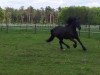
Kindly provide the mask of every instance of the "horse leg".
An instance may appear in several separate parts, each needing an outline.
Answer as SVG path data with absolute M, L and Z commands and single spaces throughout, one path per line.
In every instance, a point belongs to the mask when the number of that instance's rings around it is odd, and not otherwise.
M 59 42 L 60 46 L 61 51 L 63 48 L 61 39 Z
M 76 38 L 78 42 L 79 42 L 85 52 L 87 50 L 80 40 L 79 38 Z
M 69 49 L 70 49 L 70 46 L 69 46 L 62 41 L 64 40 L 60 41 Z
M 73 47 L 76 48 L 77 46 L 77 42 L 73 39 L 69 39 L 74 42 Z

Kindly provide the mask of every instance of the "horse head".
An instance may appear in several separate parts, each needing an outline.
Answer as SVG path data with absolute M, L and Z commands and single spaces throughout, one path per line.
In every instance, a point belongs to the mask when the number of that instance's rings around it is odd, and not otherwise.
M 67 21 L 68 25 L 72 25 L 74 27 L 79 29 L 80 31 L 81 28 L 79 20 L 79 18 L 73 17 L 69 17 Z

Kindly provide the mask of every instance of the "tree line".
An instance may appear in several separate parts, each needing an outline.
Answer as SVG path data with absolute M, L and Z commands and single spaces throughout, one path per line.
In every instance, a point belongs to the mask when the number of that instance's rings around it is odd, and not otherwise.
M 58 16 L 60 17 L 58 17 L 60 21 L 58 22 L 65 23 L 69 16 L 74 16 L 78 18 L 79 18 L 81 24 L 88 24 L 99 25 L 100 23 L 100 7 L 93 7 L 91 8 L 83 6 L 81 7 L 76 7 L 72 6 L 70 7 L 66 7 L 61 9 L 61 11 L 60 11 Z
M 13 8 L 7 7 L 4 9 L 0 8 L 0 22 L 3 22 L 7 21 L 11 23 L 56 23 L 57 21 L 58 11 L 54 9 L 49 6 L 45 7 L 47 8 L 35 9 L 31 6 L 30 6 L 26 9 L 24 9 L 24 6 L 20 7 L 19 9 L 15 9 Z
M 93 8 L 83 6 L 79 7 L 81 6 L 74 7 L 76 6 L 64 7 L 63 8 L 59 7 L 58 9 L 51 8 L 50 6 L 45 7 L 47 8 L 35 9 L 31 6 L 27 7 L 29 8 L 24 9 L 24 6 L 20 7 L 19 9 L 15 9 L 13 8 L 7 7 L 4 9 L 0 8 L 0 20 L 1 24 L 3 21 L 3 23 L 7 22 L 12 23 L 39 23 L 43 24 L 47 23 L 54 24 L 52 23 L 60 24 L 64 24 L 68 18 L 70 16 L 74 16 L 79 18 L 81 24 L 91 24 L 95 25 L 100 24 L 100 7 L 91 7 Z

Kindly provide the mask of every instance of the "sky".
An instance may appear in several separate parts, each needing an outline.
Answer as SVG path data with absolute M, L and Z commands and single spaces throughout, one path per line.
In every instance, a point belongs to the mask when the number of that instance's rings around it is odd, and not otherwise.
M 26 8 L 30 6 L 34 7 L 34 8 L 38 9 L 42 7 L 45 8 L 47 6 L 49 6 L 56 9 L 56 8 L 61 7 L 77 6 L 82 6 L 95 7 L 100 7 L 100 0 L 0 0 L 0 6 L 3 8 L 8 7 L 12 7 L 16 9 L 18 9 L 22 6 L 24 6 Z

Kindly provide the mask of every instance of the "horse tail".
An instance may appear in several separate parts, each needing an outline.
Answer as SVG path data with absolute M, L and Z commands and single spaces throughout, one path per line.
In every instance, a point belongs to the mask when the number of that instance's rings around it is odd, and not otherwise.
M 54 37 L 53 32 L 53 30 L 51 30 L 51 37 L 50 35 L 49 39 L 46 40 L 46 42 L 50 42 L 53 41 Z
M 49 38 L 49 39 L 46 40 L 46 42 L 51 42 L 54 38 L 55 37 L 51 35 Z

